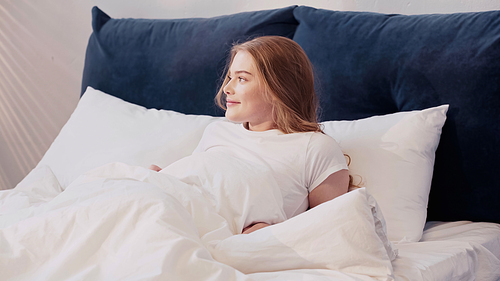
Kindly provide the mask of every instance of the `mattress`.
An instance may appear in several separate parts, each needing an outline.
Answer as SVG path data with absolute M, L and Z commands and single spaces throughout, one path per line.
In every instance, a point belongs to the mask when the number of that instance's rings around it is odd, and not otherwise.
M 396 280 L 500 280 L 500 224 L 460 221 L 456 222 L 427 222 L 423 236 L 419 243 L 398 243 L 399 256 L 393 263 Z
M 427 222 L 421 242 L 406 243 L 402 242 L 397 245 L 399 252 L 398 258 L 393 263 L 395 280 L 407 280 L 416 281 L 421 280 L 432 281 L 436 280 L 445 281 L 451 280 L 455 281 L 468 280 L 500 280 L 500 224 L 460 221 L 458 222 Z M 368 277 L 354 274 L 348 274 L 327 270 L 295 270 L 286 272 L 274 272 L 251 274 L 257 280 L 312 280 L 316 281 L 327 280 L 374 280 Z

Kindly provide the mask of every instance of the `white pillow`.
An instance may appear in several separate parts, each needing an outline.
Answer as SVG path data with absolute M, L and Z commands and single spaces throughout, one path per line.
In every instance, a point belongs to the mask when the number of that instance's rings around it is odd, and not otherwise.
M 428 198 L 432 179 L 435 154 L 440 138 L 442 127 L 446 119 L 447 105 L 436 107 L 419 111 L 402 112 L 352 121 L 332 121 L 324 122 L 324 132 L 336 139 L 344 153 L 348 154 L 351 159 L 349 168 L 351 174 L 360 176 L 363 184 L 376 199 L 386 219 L 388 235 L 391 241 L 407 242 L 416 242 L 420 240 L 426 219 Z
M 92 88 L 88 87 L 70 118 L 64 126 L 40 162 L 37 167 L 47 165 L 52 169 L 62 188 L 66 188 L 72 181 L 85 172 L 102 165 L 112 162 L 121 162 L 131 165 L 147 167 L 153 164 L 164 167 L 175 161 L 191 154 L 196 147 L 206 126 L 213 121 L 221 119 L 217 117 L 194 115 L 188 115 L 166 110 L 148 109 L 125 101 Z M 23 180 L 17 187 L 24 186 Z
M 260 229 L 249 234 L 235 235 L 214 244 L 209 247 L 213 257 L 218 261 L 231 266 L 246 274 L 258 272 L 277 271 L 308 268 L 317 269 L 328 269 L 371 276 L 380 280 L 393 280 L 393 269 L 391 263 L 397 256 L 397 252 L 386 236 L 384 219 L 375 200 L 364 188 L 360 188 L 319 205 L 284 222 Z

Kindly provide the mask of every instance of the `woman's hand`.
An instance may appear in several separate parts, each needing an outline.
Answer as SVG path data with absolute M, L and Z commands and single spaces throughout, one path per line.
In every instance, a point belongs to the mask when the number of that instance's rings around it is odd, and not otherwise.
M 256 223 L 248 226 L 243 229 L 242 234 L 248 234 L 257 230 L 265 227 L 270 226 L 270 225 L 266 223 L 260 222 L 261 223 Z
M 148 169 L 158 172 L 162 170 L 159 166 L 155 165 L 150 165 Z

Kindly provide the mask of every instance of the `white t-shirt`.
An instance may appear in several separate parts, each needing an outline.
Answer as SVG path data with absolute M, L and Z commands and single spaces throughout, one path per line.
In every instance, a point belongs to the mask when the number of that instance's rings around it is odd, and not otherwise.
M 286 217 L 290 218 L 307 210 L 308 206 L 308 194 L 330 175 L 336 172 L 347 168 L 345 158 L 337 142 L 329 136 L 316 132 L 310 132 L 285 134 L 276 129 L 260 132 L 247 130 L 242 124 L 237 124 L 225 121 L 211 123 L 207 126 L 200 142 L 193 154 L 208 152 L 218 152 L 228 154 L 255 164 L 260 167 L 264 166 L 268 167 L 279 186 L 283 200 L 283 206 Z

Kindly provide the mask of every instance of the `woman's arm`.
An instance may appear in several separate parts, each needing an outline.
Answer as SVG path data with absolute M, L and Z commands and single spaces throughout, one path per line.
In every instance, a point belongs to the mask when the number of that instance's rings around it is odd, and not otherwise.
M 349 174 L 348 170 L 341 170 L 332 174 L 319 185 L 311 192 L 309 194 L 309 207 L 312 208 L 320 204 L 335 198 L 343 194 L 347 193 L 348 189 L 349 181 Z M 256 223 L 245 228 L 242 233 L 247 234 L 259 229 L 269 226 L 269 224 L 265 223 Z
M 349 182 L 349 170 L 341 170 L 332 174 L 319 185 L 309 193 L 309 208 L 312 208 L 320 204 L 335 198 L 348 192 L 348 188 Z

